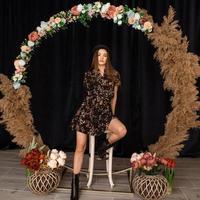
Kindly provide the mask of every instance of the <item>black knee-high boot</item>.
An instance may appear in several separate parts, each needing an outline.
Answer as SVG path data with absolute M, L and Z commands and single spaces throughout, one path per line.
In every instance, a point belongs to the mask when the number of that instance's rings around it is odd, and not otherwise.
M 70 200 L 78 200 L 79 198 L 79 174 L 74 174 L 73 172 L 72 176 L 71 189 L 71 195 Z
M 104 158 L 106 154 L 106 150 L 113 146 L 115 143 L 111 143 L 113 144 L 109 143 L 109 142 L 107 138 L 103 141 L 102 142 L 100 146 L 99 144 L 99 147 L 97 149 L 97 154 L 101 160 L 102 159 Z

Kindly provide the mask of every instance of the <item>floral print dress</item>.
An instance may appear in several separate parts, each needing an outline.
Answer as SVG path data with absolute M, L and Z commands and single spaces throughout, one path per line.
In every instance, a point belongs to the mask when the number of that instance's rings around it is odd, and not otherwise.
M 113 116 L 112 111 L 111 104 L 111 100 L 114 96 L 114 86 L 119 85 L 120 81 L 120 76 L 117 72 L 116 81 L 111 80 L 106 74 L 102 75 L 99 70 L 90 70 L 85 73 L 83 84 L 85 89 L 85 93 L 84 98 L 82 103 L 71 122 L 71 126 L 73 130 L 79 131 L 86 134 L 97 135 L 97 136 L 103 133 L 107 130 L 109 124 Z

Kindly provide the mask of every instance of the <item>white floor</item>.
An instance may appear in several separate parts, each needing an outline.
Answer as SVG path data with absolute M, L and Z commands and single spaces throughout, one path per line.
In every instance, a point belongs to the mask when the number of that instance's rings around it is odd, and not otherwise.
M 58 188 L 53 192 L 47 195 L 37 195 L 30 192 L 26 185 L 25 170 L 19 163 L 18 150 L 0 150 L 0 200 L 37 200 L 59 200 L 70 199 L 70 191 L 71 175 L 70 170 L 66 171 L 60 184 Z M 132 194 L 130 190 L 127 173 L 123 173 L 119 175 L 113 175 L 113 179 L 115 186 L 112 190 L 109 185 L 108 178 L 105 176 L 95 176 L 92 185 L 89 190 L 86 185 L 87 179 L 84 173 L 80 178 L 80 200 L 135 200 L 139 199 L 136 195 Z M 177 163 L 176 173 L 173 194 L 170 195 L 165 199 L 170 200 L 200 200 L 200 158 L 178 158 Z M 113 170 L 116 171 L 124 169 L 130 166 L 128 158 L 114 158 L 113 163 Z M 95 161 L 95 167 L 96 173 L 105 169 L 105 161 Z M 73 155 L 73 153 L 68 153 L 68 160 L 67 164 L 71 166 Z M 83 166 L 83 169 L 87 169 L 88 155 L 85 155 Z

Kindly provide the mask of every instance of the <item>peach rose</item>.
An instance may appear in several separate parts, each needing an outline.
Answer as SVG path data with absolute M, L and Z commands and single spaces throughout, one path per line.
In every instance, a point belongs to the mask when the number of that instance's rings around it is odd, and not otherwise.
M 149 30 L 153 29 L 152 28 L 152 24 L 148 21 L 147 20 L 144 24 L 144 29 Z
M 133 25 L 134 24 L 136 20 L 135 20 L 134 16 L 130 17 L 128 19 L 128 24 Z
M 35 31 L 31 32 L 28 36 L 28 39 L 33 42 L 39 39 L 39 36 L 37 32 Z
M 118 14 L 124 12 L 124 6 L 120 5 L 121 6 L 116 7 L 116 14 Z
M 115 15 L 116 17 L 116 6 L 112 5 L 110 6 L 109 7 L 107 13 L 108 17 L 110 18 L 114 18 Z
M 27 53 L 29 53 L 31 50 L 32 49 L 28 46 L 25 45 L 21 46 L 21 51 Z
M 39 33 L 38 31 L 38 35 L 41 37 L 42 37 L 46 34 L 45 33 L 44 31 L 40 31 Z
M 80 16 L 80 12 L 77 10 L 77 6 L 73 6 L 70 11 L 71 11 L 72 15 L 78 16 L 79 14 Z
M 57 24 L 61 22 L 61 18 L 57 17 L 55 19 L 55 23 L 57 23 Z
M 52 28 L 48 25 L 46 28 L 46 31 L 50 31 L 51 29 Z

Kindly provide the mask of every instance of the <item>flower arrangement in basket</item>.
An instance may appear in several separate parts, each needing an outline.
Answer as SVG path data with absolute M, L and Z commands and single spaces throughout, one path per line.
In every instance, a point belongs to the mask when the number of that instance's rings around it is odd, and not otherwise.
M 26 171 L 27 183 L 28 186 L 33 192 L 38 194 L 51 192 L 52 191 L 59 185 L 60 179 L 60 172 L 65 164 L 67 158 L 66 154 L 62 151 L 58 151 L 57 149 L 48 150 L 44 150 L 45 145 L 38 147 L 34 137 L 33 140 L 30 145 L 25 156 L 21 159 L 20 163 L 26 167 Z
M 144 199 L 158 199 L 163 198 L 166 194 L 171 192 L 172 190 L 172 185 L 174 176 L 175 160 L 156 156 L 155 152 L 154 154 L 153 154 L 149 152 L 143 152 L 139 154 L 137 153 L 133 153 L 130 160 L 132 168 L 136 175 L 133 179 L 133 190 L 140 196 Z M 156 191 L 157 188 L 157 193 Z

